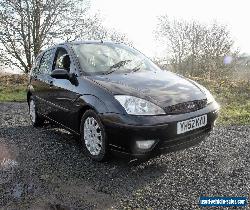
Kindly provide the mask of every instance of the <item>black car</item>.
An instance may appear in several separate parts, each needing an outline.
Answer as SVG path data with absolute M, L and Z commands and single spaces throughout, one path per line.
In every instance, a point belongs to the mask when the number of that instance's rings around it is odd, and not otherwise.
M 145 158 L 194 145 L 204 139 L 212 129 L 218 114 L 219 106 L 206 88 L 191 80 L 168 71 L 162 70 L 140 52 L 123 44 L 99 41 L 86 41 L 60 44 L 44 51 L 37 58 L 31 72 L 28 87 L 27 98 L 31 120 L 34 126 L 41 126 L 45 119 L 58 124 L 80 136 L 84 149 L 89 156 L 98 161 L 104 160 L 109 152 L 114 152 L 136 158 Z

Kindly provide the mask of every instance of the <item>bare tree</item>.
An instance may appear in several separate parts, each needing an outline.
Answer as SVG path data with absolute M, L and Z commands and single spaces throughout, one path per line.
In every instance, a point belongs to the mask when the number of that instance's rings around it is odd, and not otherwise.
M 157 39 L 165 44 L 168 49 L 168 52 L 171 56 L 171 62 L 173 66 L 173 67 L 177 72 L 177 70 L 182 71 L 182 67 L 181 66 L 185 57 L 186 57 L 187 49 L 186 36 L 186 32 L 188 29 L 186 22 L 182 22 L 175 20 L 171 23 L 167 16 L 160 16 L 159 21 L 157 29 L 155 33 Z
M 80 39 L 98 39 L 106 37 L 109 35 L 108 31 L 102 25 L 102 21 L 98 15 L 89 15 L 88 11 L 90 7 L 90 4 L 88 0 L 0 0 L 0 43 L 2 54 L 2 59 L 5 64 L 11 65 L 23 70 L 27 74 L 30 69 L 34 59 L 45 46 L 49 46 L 56 42 L 69 41 Z M 115 37 L 126 41 L 123 35 L 116 32 L 119 36 Z
M 156 39 L 164 43 L 165 43 L 171 58 L 170 62 L 174 70 L 183 74 L 186 74 L 194 76 L 206 75 L 209 77 L 213 76 L 217 76 L 225 73 L 225 68 L 227 71 L 229 66 L 224 65 L 223 58 L 228 55 L 233 55 L 234 53 L 232 49 L 233 47 L 233 42 L 228 29 L 224 26 L 217 23 L 213 23 L 212 25 L 205 25 L 195 21 L 188 22 L 181 20 L 172 20 L 171 22 L 167 16 L 163 16 L 159 18 L 158 25 L 155 32 Z

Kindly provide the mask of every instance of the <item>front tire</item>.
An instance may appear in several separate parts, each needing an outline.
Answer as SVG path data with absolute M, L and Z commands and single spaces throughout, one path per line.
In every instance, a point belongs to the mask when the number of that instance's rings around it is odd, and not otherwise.
M 29 114 L 31 122 L 34 127 L 39 127 L 43 125 L 44 121 L 44 119 L 37 114 L 36 104 L 34 98 L 31 96 L 29 100 Z
M 85 151 L 93 160 L 101 162 L 105 160 L 106 160 L 108 151 L 107 147 L 107 143 L 106 134 L 104 127 L 99 117 L 94 110 L 87 110 L 82 117 L 81 122 L 80 129 L 81 137 L 81 141 L 83 145 Z

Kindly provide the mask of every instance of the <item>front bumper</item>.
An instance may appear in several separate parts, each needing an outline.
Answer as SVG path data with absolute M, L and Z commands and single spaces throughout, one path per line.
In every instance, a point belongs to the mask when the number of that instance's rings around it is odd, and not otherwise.
M 176 115 L 148 116 L 137 116 L 114 114 L 115 113 L 104 114 L 100 116 L 108 135 L 110 150 L 116 153 L 122 154 L 126 156 L 132 156 L 136 158 L 145 158 L 158 155 L 164 153 L 186 148 L 194 145 L 202 141 L 207 136 L 208 136 L 214 125 L 214 122 L 218 115 L 219 106 L 215 103 L 209 105 L 203 109 L 188 113 Z M 177 134 L 177 122 L 193 118 L 207 113 L 207 125 L 201 128 L 181 134 Z M 136 141 L 140 140 L 157 140 L 149 150 L 141 150 L 136 147 Z

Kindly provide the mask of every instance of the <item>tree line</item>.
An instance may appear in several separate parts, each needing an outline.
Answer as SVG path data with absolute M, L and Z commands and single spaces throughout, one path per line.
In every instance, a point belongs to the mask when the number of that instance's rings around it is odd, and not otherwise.
M 231 74 L 235 70 L 239 53 L 238 49 L 234 49 L 234 42 L 227 26 L 215 22 L 211 24 L 205 24 L 195 21 L 190 21 L 171 19 L 166 15 L 164 15 L 158 18 L 158 24 L 154 33 L 156 40 L 162 43 L 166 46 L 166 55 L 159 59 L 162 61 L 166 60 L 165 66 L 176 72 L 189 76 L 203 76 L 210 79 L 213 78 L 224 77 Z
M 7 65 L 17 67 L 27 74 L 30 70 L 34 59 L 40 52 L 44 48 L 52 45 L 57 42 L 78 40 L 85 39 L 105 39 L 132 44 L 126 35 L 113 29 L 107 28 L 103 26 L 102 18 L 99 14 L 91 15 L 89 11 L 91 6 L 89 0 L 0 0 L 0 42 L 1 62 Z M 162 55 L 158 61 L 162 64 L 163 60 L 167 68 L 181 74 L 193 76 L 205 76 L 209 78 L 221 77 L 231 73 L 236 67 L 239 51 L 234 49 L 234 42 L 231 36 L 229 29 L 225 26 L 215 22 L 209 25 L 203 24 L 196 21 L 190 21 L 171 19 L 166 15 L 159 17 L 157 26 L 154 32 L 155 37 L 166 49 L 166 53 Z
M 114 29 L 104 27 L 100 15 L 96 14 L 92 16 L 89 11 L 90 7 L 90 1 L 86 0 L 0 0 L 0 42 L 1 62 L 6 65 L 13 66 L 20 69 L 26 73 L 30 71 L 34 59 L 40 52 L 44 48 L 52 45 L 57 42 L 70 41 L 85 39 L 106 39 L 123 42 L 131 44 L 126 35 L 117 31 Z

